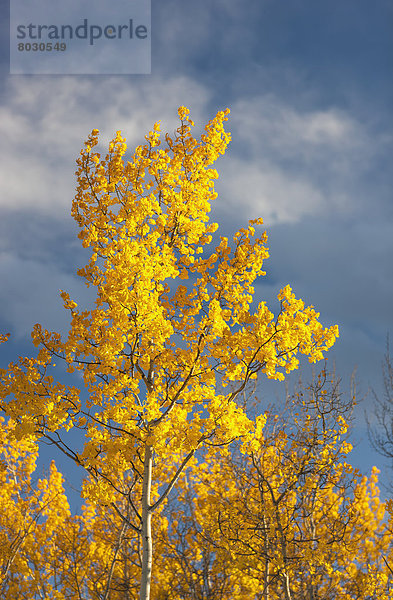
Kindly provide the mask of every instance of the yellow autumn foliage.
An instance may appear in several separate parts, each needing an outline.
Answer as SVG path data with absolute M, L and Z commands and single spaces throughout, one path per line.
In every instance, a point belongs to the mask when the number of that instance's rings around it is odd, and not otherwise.
M 280 381 L 298 366 L 301 353 L 313 363 L 323 358 L 338 336 L 338 326 L 323 327 L 315 309 L 296 297 L 289 285 L 278 291 L 279 310 L 276 316 L 255 294 L 255 282 L 266 274 L 262 267 L 268 255 L 267 234 L 261 230 L 262 218 L 252 219 L 230 239 L 216 236 L 218 225 L 209 221 L 211 206 L 218 196 L 213 185 L 219 174 L 213 165 L 225 152 L 231 136 L 224 129 L 230 110 L 219 111 L 198 139 L 192 134 L 193 123 L 186 107 L 178 108 L 180 123 L 174 135 L 162 138 L 158 122 L 131 155 L 120 131 L 113 138 L 105 155 L 100 155 L 98 130 L 93 129 L 77 161 L 77 189 L 71 212 L 79 227 L 79 239 L 90 255 L 87 264 L 77 272 L 95 292 L 94 306 L 82 307 L 64 289 L 60 294 L 71 321 L 66 336 L 35 325 L 31 337 L 37 352 L 35 357 L 22 357 L 0 370 L 0 405 L 8 419 L 5 447 L 14 449 L 23 472 L 23 502 L 17 503 L 18 484 L 13 492 L 10 467 L 5 468 L 4 507 L 3 581 L 8 598 L 137 598 L 140 576 L 140 599 L 148 600 L 151 571 L 151 516 L 155 513 L 157 531 L 165 531 L 163 511 L 176 484 L 181 481 L 187 468 L 201 473 L 208 468 L 214 482 L 224 479 L 210 459 L 211 448 L 221 448 L 224 459 L 233 440 L 241 440 L 244 455 L 257 456 L 267 417 L 251 415 L 239 400 L 251 381 L 261 376 Z M 86 471 L 82 490 L 85 506 L 80 516 L 70 517 L 60 475 L 52 465 L 49 477 L 33 487 L 31 476 L 39 439 L 51 444 Z M 295 510 L 297 475 L 281 465 L 287 442 L 284 434 L 270 447 L 266 447 L 260 459 L 273 470 L 269 475 L 270 495 L 277 493 L 284 480 L 291 482 L 284 512 Z M 229 598 L 244 593 L 246 575 L 237 570 Z M 205 513 L 209 506 L 201 491 L 199 508 L 213 528 L 215 515 Z M 287 569 L 284 556 L 275 550 L 274 561 L 280 574 Z M 18 533 L 14 543 L 7 533 L 14 518 Z M 325 445 L 320 458 L 328 465 L 331 458 L 330 447 Z M 227 548 L 232 560 L 237 560 L 237 548 Z M 38 528 L 38 515 L 45 522 Z M 154 593 L 158 599 L 161 593 L 155 586 Z M 368 495 L 362 508 L 367 511 Z

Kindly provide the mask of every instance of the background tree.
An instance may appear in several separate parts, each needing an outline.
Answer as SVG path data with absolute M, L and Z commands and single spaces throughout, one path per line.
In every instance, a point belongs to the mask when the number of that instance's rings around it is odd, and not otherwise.
M 371 416 L 366 414 L 366 418 L 370 442 L 374 448 L 380 455 L 389 460 L 391 469 L 393 466 L 393 364 L 390 352 L 389 337 L 387 337 L 386 351 L 382 368 L 384 391 L 382 399 L 374 391 L 374 397 L 375 401 L 373 414 Z M 390 498 L 387 504 L 389 518 L 388 529 L 390 536 L 390 547 L 383 559 L 391 576 L 393 576 L 393 502 L 390 493 Z M 392 491 L 393 486 L 391 481 L 387 487 Z
M 48 476 L 35 481 L 33 479 L 38 453 L 37 445 L 29 440 L 16 441 L 12 436 L 13 426 L 10 422 L 7 426 L 1 417 L 0 422 L 0 568 L 0 597 L 9 600 L 15 599 L 50 598 L 56 597 L 56 568 L 55 564 L 58 548 L 57 543 L 58 537 L 63 531 L 63 526 L 70 514 L 69 505 L 63 489 L 63 479 L 52 461 Z
M 142 546 L 140 600 L 149 599 L 152 562 L 151 518 L 167 498 L 177 480 L 196 452 L 205 444 L 227 444 L 236 437 L 252 435 L 253 423 L 236 401 L 238 396 L 259 373 L 280 380 L 298 365 L 297 353 L 306 354 L 312 363 L 322 358 L 338 336 L 338 327 L 323 328 L 313 307 L 305 307 L 303 301 L 296 299 L 288 285 L 279 292 L 280 310 L 275 318 L 263 301 L 253 309 L 253 282 L 261 274 L 266 252 L 266 233 L 255 237 L 255 227 L 263 222 L 256 218 L 234 235 L 232 249 L 224 236 L 214 249 L 209 245 L 218 225 L 209 223 L 210 202 L 215 199 L 214 184 L 217 172 L 209 167 L 224 153 L 230 137 L 222 127 L 229 111 L 218 112 L 198 141 L 190 134 L 193 124 L 185 107 L 178 110 L 181 123 L 174 138 L 165 135 L 166 148 L 160 149 L 159 123 L 146 137 L 146 144 L 137 147 L 130 160 L 124 160 L 127 145 L 118 131 L 104 159 L 94 149 L 98 144 L 98 130 L 93 130 L 77 162 L 78 187 L 71 213 L 79 225 L 82 244 L 91 251 L 89 263 L 77 272 L 96 290 L 95 307 L 81 311 L 64 290 L 61 295 L 72 320 L 67 337 L 35 325 L 32 338 L 39 350 L 36 358 L 22 358 L 1 371 L 0 389 L 1 407 L 14 422 L 13 435 L 17 438 L 46 439 L 89 473 L 83 488 L 84 498 L 97 505 L 111 505 L 128 527 L 140 536 Z M 56 361 L 63 360 L 69 373 L 77 372 L 86 389 L 54 379 Z M 114 492 L 124 496 L 126 509 L 122 510 L 113 499 Z M 86 437 L 78 442 L 66 432 L 78 430 Z M 118 487 L 117 473 L 123 473 L 127 488 Z M 189 285 L 176 283 L 178 277 Z
M 390 597 L 392 577 L 384 558 L 391 544 L 391 535 L 384 519 L 385 506 L 380 500 L 377 485 L 377 470 L 368 478 L 362 477 L 346 462 L 351 446 L 345 441 L 347 425 L 344 418 L 350 415 L 352 401 L 344 402 L 339 391 L 338 382 L 322 372 L 308 389 L 301 385 L 295 395 L 289 399 L 285 413 L 269 412 L 265 425 L 251 442 L 210 454 L 204 463 L 191 470 L 179 490 L 181 501 L 172 509 L 172 499 L 169 503 L 170 514 L 168 531 L 163 530 L 159 555 L 164 558 L 160 571 L 166 573 L 166 564 L 177 577 L 161 577 L 168 585 L 161 598 L 219 599 L 223 598 L 271 600 L 362 599 L 380 597 L 386 599 Z
M 390 353 L 389 339 L 387 339 L 386 352 L 382 369 L 384 389 L 384 393 L 382 398 L 374 393 L 375 402 L 373 416 L 375 420 L 366 415 L 370 440 L 375 450 L 384 457 L 389 459 L 393 468 L 393 365 Z

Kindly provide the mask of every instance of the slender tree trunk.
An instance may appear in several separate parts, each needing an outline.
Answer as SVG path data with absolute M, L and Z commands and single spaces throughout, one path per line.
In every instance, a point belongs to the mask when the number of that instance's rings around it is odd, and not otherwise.
M 150 591 L 152 564 L 152 547 L 151 524 L 151 515 L 152 515 L 150 503 L 152 470 L 152 446 L 146 446 L 145 450 L 144 467 L 142 495 L 142 570 L 140 592 L 140 600 L 150 600 Z
M 263 580 L 264 584 L 263 593 L 263 600 L 269 600 L 270 596 L 269 585 L 270 587 L 270 570 L 269 549 L 268 524 L 266 519 L 265 510 L 265 506 L 263 486 L 261 481 L 259 481 L 259 486 L 261 506 L 262 514 L 263 536 L 263 542 L 264 548 L 263 550 L 265 562 L 264 565 L 264 571 Z
M 267 529 L 265 521 L 265 517 L 263 517 L 264 525 L 264 537 L 265 535 L 264 544 L 265 561 L 264 572 L 264 595 L 263 600 L 269 600 L 270 596 L 269 588 L 270 586 L 269 572 L 270 564 L 269 557 L 268 538 Z

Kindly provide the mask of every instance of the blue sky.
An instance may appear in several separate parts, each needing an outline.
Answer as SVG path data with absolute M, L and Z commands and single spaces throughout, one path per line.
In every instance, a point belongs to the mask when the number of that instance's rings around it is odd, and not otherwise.
M 325 325 L 338 323 L 341 337 L 328 357 L 343 381 L 343 391 L 348 391 L 350 374 L 356 366 L 359 397 L 372 387 L 382 394 L 381 363 L 388 333 L 393 334 L 393 215 L 391 158 L 393 147 L 392 101 L 393 11 L 392 2 L 355 0 L 320 2 L 313 0 L 251 0 L 247 3 L 231 0 L 152 0 L 152 75 L 107 76 L 33 76 L 9 75 L 8 7 L 1 1 L 0 126 L 1 151 L 0 174 L 0 330 L 12 332 L 12 339 L 0 352 L 3 365 L 19 354 L 30 354 L 30 329 L 37 321 L 51 329 L 64 330 L 67 322 L 57 290 L 65 289 L 82 301 L 89 296 L 74 270 L 86 261 L 76 236 L 76 228 L 69 211 L 75 188 L 75 160 L 86 137 L 94 127 L 99 129 L 105 143 L 121 128 L 131 150 L 143 140 L 144 133 L 160 118 L 163 131 L 174 131 L 178 105 L 188 105 L 198 130 L 221 108 L 232 109 L 227 127 L 232 133 L 232 141 L 225 157 L 219 161 L 218 197 L 211 218 L 220 222 L 220 235 L 229 235 L 249 218 L 263 216 L 269 236 L 270 258 L 266 263 L 267 277 L 256 286 L 256 297 L 272 303 L 280 288 L 289 283 L 299 297 L 316 306 Z M 370 392 L 357 409 L 353 439 L 358 445 L 352 461 L 367 472 L 374 463 L 383 468 L 384 462 L 368 445 L 363 412 L 373 406 Z M 260 394 L 264 402 L 280 390 L 261 382 Z

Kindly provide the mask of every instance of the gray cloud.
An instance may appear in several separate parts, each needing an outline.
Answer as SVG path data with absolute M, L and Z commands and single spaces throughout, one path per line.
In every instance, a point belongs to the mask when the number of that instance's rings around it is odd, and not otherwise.
M 208 96 L 205 89 L 192 81 L 180 76 L 172 79 L 170 83 L 160 80 L 145 79 L 145 85 L 134 87 L 125 79 L 116 79 L 115 88 L 111 78 L 100 82 L 99 92 L 94 78 L 55 78 L 48 80 L 39 77 L 11 79 L 5 101 L 0 111 L 0 134 L 5 150 L 0 171 L 1 198 L 0 207 L 17 209 L 33 207 L 44 214 L 57 215 L 69 207 L 74 193 L 75 181 L 74 177 L 75 161 L 86 138 L 93 128 L 100 129 L 105 145 L 118 129 L 122 129 L 129 142 L 131 151 L 138 144 L 144 141 L 144 135 L 158 119 L 164 119 L 170 130 L 177 126 L 177 107 L 181 104 L 192 104 L 198 118 Z
M 377 210 L 387 203 L 387 191 L 379 169 L 380 160 L 392 147 L 392 132 L 375 132 L 373 120 L 362 122 L 348 111 L 332 108 L 325 110 L 296 109 L 279 98 L 270 94 L 256 98 L 242 98 L 233 106 L 229 127 L 232 131 L 234 141 L 225 160 L 222 171 L 224 180 L 219 183 L 227 207 L 236 212 L 240 205 L 247 215 L 261 214 L 269 225 L 285 222 L 294 222 L 311 215 L 328 216 L 335 215 L 339 218 L 363 218 L 365 210 L 369 210 L 370 193 L 374 194 Z

